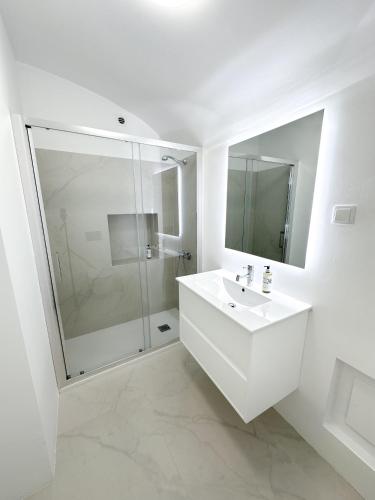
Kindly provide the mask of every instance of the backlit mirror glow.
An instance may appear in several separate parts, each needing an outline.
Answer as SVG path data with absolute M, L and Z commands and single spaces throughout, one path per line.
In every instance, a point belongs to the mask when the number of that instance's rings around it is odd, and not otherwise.
M 198 1 L 196 0 L 152 0 L 152 2 L 159 5 L 163 7 L 172 8 L 183 8 L 193 6 L 193 5 L 198 3 Z
M 232 249 L 304 268 L 305 261 L 320 140 L 323 116 L 323 110 L 268 132 L 229 147 L 226 234 L 226 247 Z

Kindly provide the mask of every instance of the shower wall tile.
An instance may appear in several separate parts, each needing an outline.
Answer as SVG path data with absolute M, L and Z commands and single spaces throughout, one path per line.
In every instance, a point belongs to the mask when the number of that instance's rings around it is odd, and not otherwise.
M 185 260 L 181 274 L 192 274 L 197 272 L 197 181 L 196 154 L 186 158 L 187 164 L 181 169 L 182 175 L 182 235 L 181 248 L 191 252 L 192 257 L 190 261 Z
M 130 259 L 135 259 L 139 258 L 138 243 L 137 217 L 136 214 L 108 214 L 107 216 L 108 222 L 109 236 L 112 265 L 116 265 Z
M 147 266 L 148 276 L 150 277 L 148 285 L 148 292 L 150 303 L 150 313 L 152 314 L 176 307 L 178 302 L 178 288 L 176 280 L 176 258 L 164 258 L 147 261 Z
M 67 339 L 142 317 L 139 265 L 135 262 L 113 266 L 109 234 L 108 215 L 135 214 L 134 166 L 132 160 L 37 149 L 36 152 L 58 294 L 65 335 Z M 163 242 L 165 249 L 170 252 L 186 249 L 192 253 L 192 261 L 185 261 L 176 257 L 160 258 L 156 249 L 159 245 L 159 238 L 155 238 L 160 220 L 153 194 L 155 185 L 161 180 L 154 174 L 160 166 L 156 163 L 149 169 L 145 169 L 142 176 L 143 210 L 151 215 L 145 219 L 137 218 L 141 229 L 141 247 L 149 243 L 154 247 L 154 260 L 147 262 L 149 279 L 150 312 L 154 313 L 177 306 L 178 292 L 175 275 L 196 272 L 196 164 L 194 155 L 187 159 L 189 163 L 182 168 L 182 197 L 184 204 L 182 211 L 183 231 L 182 238 L 165 238 Z M 137 246 L 134 227 L 131 232 L 132 245 Z
M 167 258 L 157 259 L 147 262 L 147 270 L 149 278 L 149 288 L 148 293 L 151 313 L 157 313 L 178 306 L 178 289 L 175 277 L 197 272 L 197 200 L 196 193 L 197 189 L 196 164 L 196 154 L 186 157 L 187 164 L 181 167 L 181 208 L 181 235 L 178 237 L 164 233 L 162 229 L 164 223 L 163 218 L 168 210 L 176 211 L 172 204 L 163 208 L 163 190 L 167 189 L 163 182 L 169 183 L 168 189 L 179 189 L 173 177 L 163 178 L 160 174 L 160 163 L 143 165 L 143 185 L 148 186 L 148 196 L 152 191 L 152 207 L 147 207 L 158 213 L 159 232 L 158 239 L 153 252 L 156 257 L 159 255 L 163 257 L 163 252 L 167 252 Z M 177 255 L 183 250 L 191 252 L 192 257 L 190 261 L 177 257 L 171 257 L 173 253 Z
M 133 168 L 132 160 L 37 149 L 36 153 L 40 177 L 59 300 L 64 329 L 65 337 L 70 338 L 141 317 L 139 275 L 138 265 L 134 264 L 112 267 L 107 214 L 135 213 L 135 203 Z M 87 238 L 87 234 L 100 234 L 101 238 Z

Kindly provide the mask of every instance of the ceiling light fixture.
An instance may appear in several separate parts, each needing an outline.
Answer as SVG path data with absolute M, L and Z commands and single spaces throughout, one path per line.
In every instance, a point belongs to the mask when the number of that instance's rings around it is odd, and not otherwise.
M 195 6 L 198 2 L 200 0 L 151 0 L 155 3 L 163 7 L 170 8 L 189 8 Z

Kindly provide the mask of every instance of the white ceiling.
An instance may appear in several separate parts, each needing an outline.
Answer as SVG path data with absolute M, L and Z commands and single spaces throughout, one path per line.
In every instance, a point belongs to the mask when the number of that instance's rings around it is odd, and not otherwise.
M 375 9 L 373 0 L 186 0 L 186 6 L 172 8 L 162 5 L 162 0 L 0 0 L 0 7 L 17 59 L 68 79 L 109 99 L 137 115 L 152 126 L 164 139 L 199 144 L 211 140 L 234 124 L 256 115 L 290 98 L 331 89 L 333 77 L 343 85 L 375 70 Z

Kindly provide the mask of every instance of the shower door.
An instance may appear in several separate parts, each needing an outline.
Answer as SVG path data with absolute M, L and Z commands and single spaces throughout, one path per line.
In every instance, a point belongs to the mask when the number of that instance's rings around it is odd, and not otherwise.
M 139 146 L 127 142 L 75 133 L 32 127 L 29 131 L 36 183 L 54 295 L 68 378 L 90 371 L 142 351 L 150 345 L 147 311 L 147 296 L 144 279 L 145 274 L 143 246 L 140 242 L 140 228 L 144 223 L 141 212 L 140 177 L 136 172 L 133 150 Z

